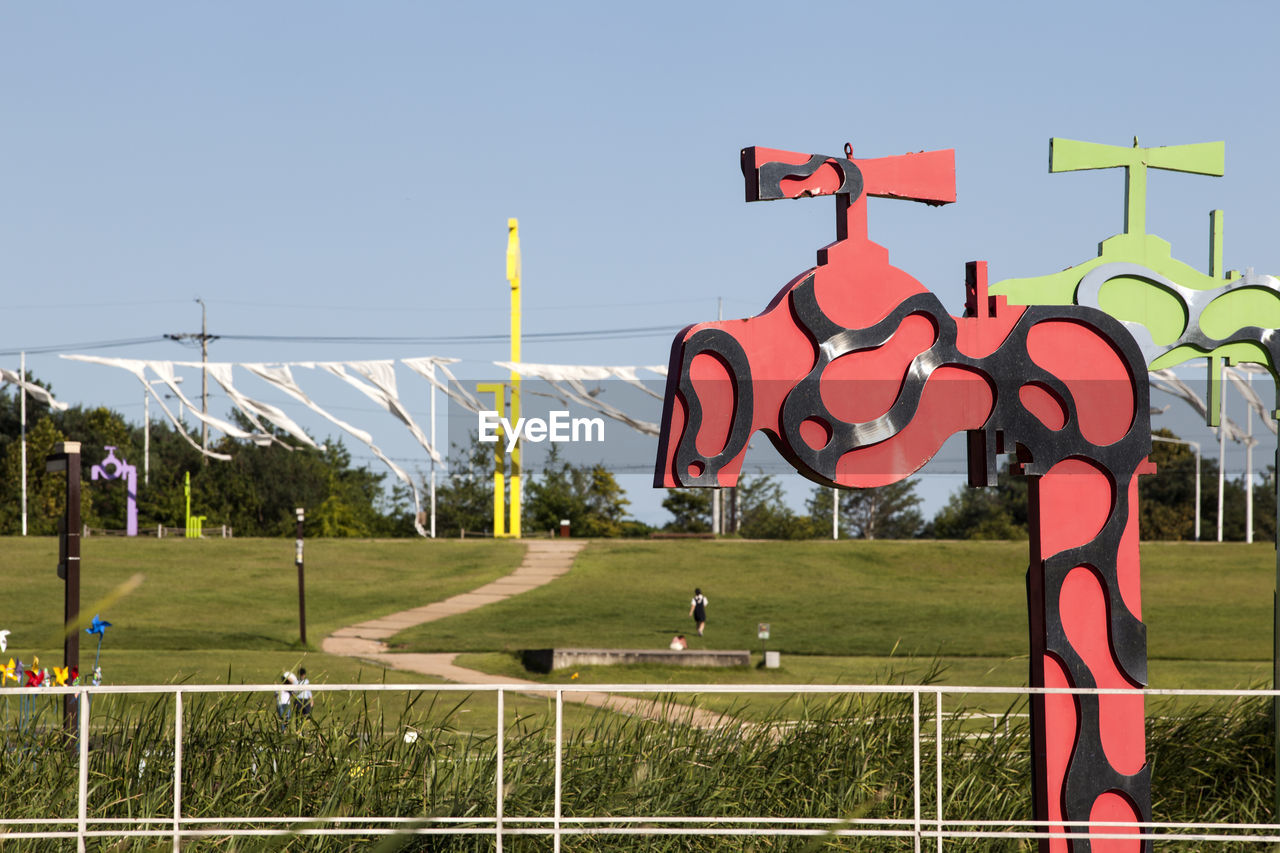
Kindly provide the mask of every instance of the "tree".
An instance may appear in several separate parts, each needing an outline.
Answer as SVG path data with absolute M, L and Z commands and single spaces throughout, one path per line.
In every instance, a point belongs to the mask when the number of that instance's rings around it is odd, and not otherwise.
M 1026 539 L 1028 535 L 1028 486 L 1026 477 L 1011 475 L 1006 464 L 1002 466 L 997 486 L 984 488 L 962 486 L 954 492 L 926 529 L 924 535 L 944 539 Z
M 840 534 L 847 538 L 876 539 L 905 539 L 917 537 L 925 526 L 923 516 L 917 508 L 923 500 L 915 493 L 916 481 L 909 479 L 879 487 L 862 489 L 840 489 Z M 830 524 L 832 505 L 830 487 L 817 486 L 808 501 L 810 516 L 816 526 Z
M 448 463 L 448 476 L 437 489 L 437 532 L 441 535 L 460 535 L 462 531 L 481 532 L 492 529 L 494 454 L 492 448 L 473 440 L 467 447 L 453 445 Z
M 20 392 L 18 388 L 5 385 L 0 387 L 0 457 L 4 454 L 10 442 L 19 440 L 21 433 L 21 402 L 19 396 Z M 28 395 L 26 402 L 26 420 L 29 429 L 52 412 L 48 405 Z M 51 386 L 37 379 L 28 371 L 26 375 L 27 381 L 51 391 Z
M 784 492 L 780 482 L 773 476 L 760 474 L 752 475 L 742 474 L 739 479 L 738 490 L 739 533 L 746 538 L 773 539 L 798 539 L 813 538 L 821 534 L 821 529 L 811 518 L 797 514 L 786 504 Z
M 630 503 L 614 475 L 601 465 L 575 466 L 561 459 L 554 445 L 547 457 L 542 476 L 529 478 L 526 490 L 525 511 L 525 525 L 531 530 L 558 529 L 562 520 L 568 520 L 575 535 L 595 537 L 615 537 L 623 535 L 628 529 L 624 522 L 625 509 Z
M 57 443 L 66 440 L 66 436 L 54 425 L 52 418 L 46 416 L 29 428 L 27 435 L 28 532 L 32 535 L 51 535 L 57 532 L 57 523 L 64 515 L 66 491 L 66 474 L 46 472 L 46 461 Z M 0 533 L 13 534 L 21 533 L 21 442 L 13 441 L 6 447 L 0 469 Z M 89 489 L 81 488 L 81 519 L 90 518 L 92 513 L 92 494 Z
M 1139 508 L 1140 537 L 1145 540 L 1184 540 L 1194 538 L 1195 495 L 1194 491 L 1195 457 L 1188 446 L 1171 442 L 1153 441 L 1149 460 L 1157 466 L 1155 475 L 1141 476 L 1139 483 Z M 1153 437 L 1178 438 L 1170 430 L 1162 428 L 1153 431 Z
M 368 537 L 388 535 L 393 525 L 379 510 L 385 475 L 352 466 L 350 454 L 340 440 L 327 439 L 324 450 L 305 448 L 290 449 L 275 444 L 257 448 L 248 442 L 224 437 L 212 449 L 231 455 L 231 460 L 196 466 L 191 472 L 193 512 L 233 526 L 240 534 L 255 536 L 287 536 L 294 533 L 297 507 L 305 508 L 319 535 Z
M 1187 445 L 1155 440 L 1150 457 L 1157 469 L 1155 475 L 1141 476 L 1139 492 L 1139 514 L 1142 539 L 1189 540 L 1194 537 L 1195 502 L 1195 455 Z M 1246 538 L 1247 496 L 1245 476 L 1224 483 L 1223 506 L 1223 539 L 1230 541 L 1242 541 Z M 1253 484 L 1255 539 L 1275 540 L 1275 465 L 1268 465 L 1261 481 Z M 1202 458 L 1200 471 L 1202 540 L 1216 539 L 1218 461 L 1212 458 Z M 1153 436 L 1177 439 L 1177 435 L 1164 428 L 1153 431 Z
M 672 514 L 673 520 L 662 526 L 665 531 L 684 533 L 703 533 L 711 531 L 712 508 L 712 492 L 708 489 L 671 489 L 662 502 L 662 507 Z
M 1261 541 L 1275 541 L 1275 465 L 1268 465 L 1261 482 L 1253 483 L 1254 510 L 1253 515 L 1254 539 Z M 1224 490 L 1223 537 L 1225 541 L 1244 541 L 1246 537 L 1247 505 L 1246 483 L 1243 475 L 1237 479 L 1226 481 Z M 1209 494 L 1205 496 L 1207 503 L 1212 503 L 1205 515 L 1212 521 L 1205 521 L 1201 538 L 1216 538 L 1216 489 L 1209 489 Z M 1216 478 L 1217 474 L 1215 463 L 1212 477 Z
M 1261 483 L 1255 483 L 1253 491 L 1254 503 L 1254 534 L 1256 540 L 1276 541 L 1276 471 L 1275 464 L 1267 465 Z M 1243 483 L 1240 489 L 1243 493 Z

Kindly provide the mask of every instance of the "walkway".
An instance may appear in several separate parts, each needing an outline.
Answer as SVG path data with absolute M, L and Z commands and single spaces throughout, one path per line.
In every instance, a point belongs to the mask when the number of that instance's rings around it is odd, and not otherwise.
M 553 539 L 527 541 L 524 560 L 513 573 L 471 591 L 437 602 L 343 628 L 321 641 L 324 653 L 362 658 L 382 667 L 418 673 L 466 684 L 515 684 L 545 691 L 545 685 L 533 681 L 489 674 L 455 665 L 456 653 L 397 653 L 389 651 L 386 642 L 397 633 L 416 626 L 479 608 L 544 585 L 568 573 L 578 553 L 587 543 L 581 541 Z M 738 724 L 732 718 L 690 706 L 587 691 L 579 692 L 565 691 L 564 700 L 656 720 L 684 722 L 699 728 L 709 729 Z
M 528 541 L 522 564 L 510 574 L 471 591 L 437 602 L 343 628 L 323 640 L 321 649 L 326 653 L 367 658 L 392 668 L 410 668 L 396 665 L 386 659 L 397 657 L 388 651 L 385 641 L 401 631 L 450 616 L 467 612 L 547 584 L 569 571 L 577 554 L 585 545 L 584 541 L 552 539 Z

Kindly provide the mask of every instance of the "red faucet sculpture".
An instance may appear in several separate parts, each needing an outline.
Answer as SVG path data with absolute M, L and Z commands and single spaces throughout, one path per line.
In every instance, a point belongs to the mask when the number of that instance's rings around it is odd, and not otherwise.
M 818 483 L 842 487 L 873 487 L 900 480 L 923 466 L 952 434 L 967 431 L 970 486 L 994 485 L 999 453 L 1015 455 L 1014 471 L 1030 478 L 1030 564 L 1028 582 L 1032 687 L 1139 688 L 1146 684 L 1146 639 L 1141 617 L 1137 515 L 1137 474 L 1151 471 L 1148 392 L 1144 356 L 1122 324 L 1100 311 L 1075 306 L 1019 307 L 987 294 L 985 262 L 967 264 L 965 316 L 953 318 L 920 282 L 889 263 L 887 250 L 867 239 L 866 198 L 872 196 L 944 204 L 955 200 L 954 153 L 949 150 L 855 160 L 848 145 L 843 158 L 753 148 L 741 152 L 748 201 L 836 195 L 837 240 L 818 252 L 818 264 L 790 281 L 757 317 L 692 325 L 678 335 L 672 348 L 655 483 L 659 487 L 734 486 L 752 433 L 760 429 L 799 472 Z M 1150 779 L 1146 758 L 1143 695 L 1049 693 L 1032 695 L 1033 798 L 1036 819 L 1044 822 L 1042 848 L 1053 851 L 1148 851 L 1152 842 L 1128 837 L 1139 830 L 1097 824 L 1150 821 Z

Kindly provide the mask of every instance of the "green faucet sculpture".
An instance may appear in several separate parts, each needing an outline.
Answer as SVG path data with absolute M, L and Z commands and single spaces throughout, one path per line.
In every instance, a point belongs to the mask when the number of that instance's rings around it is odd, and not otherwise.
M 1123 321 L 1137 340 L 1151 370 L 1171 367 L 1199 357 L 1209 359 L 1208 424 L 1218 424 L 1221 388 L 1221 368 L 1224 364 L 1253 363 L 1267 367 L 1275 378 L 1280 360 L 1280 302 L 1280 282 L 1274 276 L 1222 271 L 1222 211 L 1211 212 L 1210 271 L 1207 275 L 1172 257 L 1169 242 L 1145 231 L 1147 170 L 1156 169 L 1217 176 L 1224 173 L 1224 146 L 1222 142 L 1152 148 L 1112 146 L 1055 138 L 1050 141 L 1050 172 L 1124 167 L 1127 173 L 1125 231 L 1100 243 L 1098 257 L 1054 274 L 1031 278 L 1009 279 L 990 285 L 990 293 L 1004 295 L 1013 304 L 1078 304 L 1098 308 Z

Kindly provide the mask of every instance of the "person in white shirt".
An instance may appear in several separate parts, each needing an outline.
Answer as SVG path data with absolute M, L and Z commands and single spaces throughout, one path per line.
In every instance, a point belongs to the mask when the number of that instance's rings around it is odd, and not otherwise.
M 313 709 L 313 692 L 308 688 L 296 692 L 293 700 L 297 703 L 298 709 L 299 716 L 309 716 Z M 301 668 L 298 673 L 299 679 L 298 683 L 305 688 L 310 684 L 309 680 L 307 676 L 307 672 L 305 668 Z
M 284 689 L 280 689 L 277 695 L 277 712 L 280 722 L 281 731 L 285 730 L 291 715 L 291 710 L 292 696 L 291 691 Z M 287 684 L 297 684 L 297 679 L 292 672 L 286 671 L 282 678 L 282 683 Z

